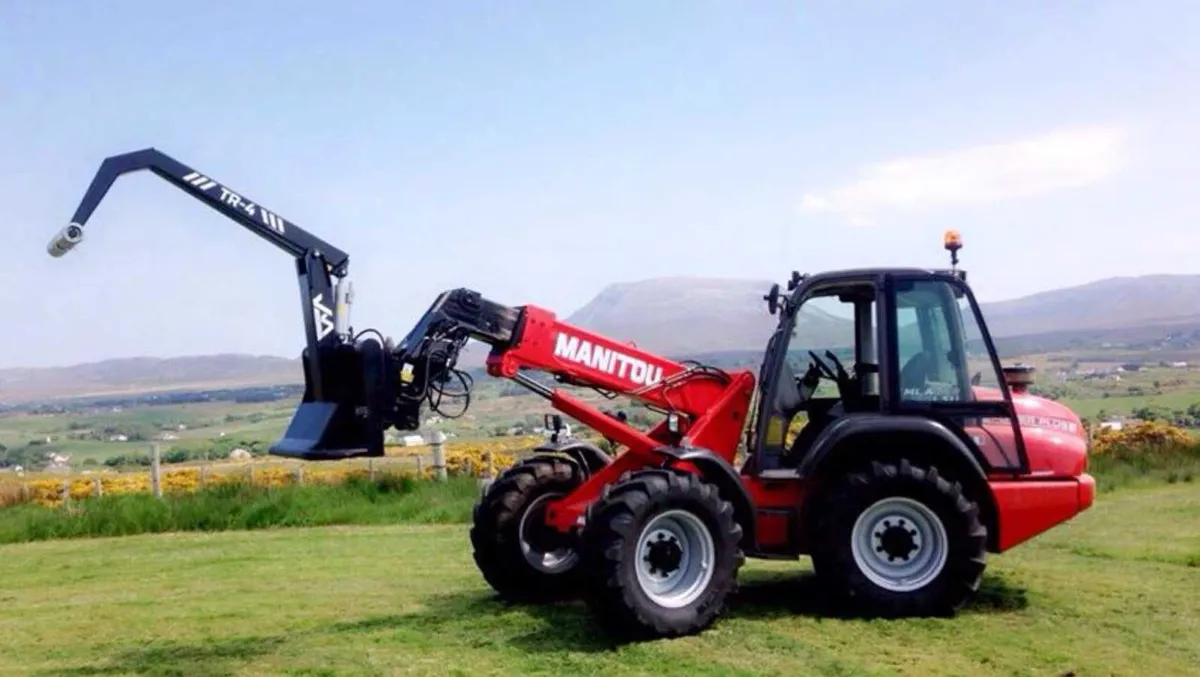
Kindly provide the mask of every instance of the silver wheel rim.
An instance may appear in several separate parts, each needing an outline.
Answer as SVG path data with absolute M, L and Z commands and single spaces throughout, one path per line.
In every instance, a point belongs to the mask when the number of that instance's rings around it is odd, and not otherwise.
M 636 546 L 636 574 L 639 585 L 645 594 L 657 605 L 669 608 L 681 608 L 698 599 L 711 581 L 715 564 L 715 545 L 711 533 L 702 520 L 689 511 L 671 510 L 655 516 L 642 531 Z
M 561 573 L 570 569 L 576 565 L 578 555 L 573 548 L 562 548 L 548 552 L 535 549 L 528 541 L 526 537 L 530 515 L 535 513 L 541 503 L 560 497 L 560 494 L 548 493 L 535 499 L 529 505 L 522 516 L 518 526 L 520 547 L 527 564 L 544 573 L 552 574 Z
M 862 513 L 853 526 L 851 543 L 854 560 L 860 571 L 873 583 L 891 592 L 909 592 L 927 585 L 939 575 L 947 561 L 948 541 L 944 525 L 934 512 L 922 503 L 906 497 L 889 497 L 876 502 Z

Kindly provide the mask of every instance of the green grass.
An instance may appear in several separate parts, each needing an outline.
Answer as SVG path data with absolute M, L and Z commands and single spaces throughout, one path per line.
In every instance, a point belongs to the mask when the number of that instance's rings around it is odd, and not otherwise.
M 1009 675 L 1191 675 L 1200 661 L 1200 529 L 1200 487 L 1179 484 L 1107 494 L 1091 511 L 1003 556 L 993 557 L 980 596 L 955 619 L 891 621 L 842 620 L 829 613 L 805 564 L 751 561 L 744 570 L 743 587 L 723 620 L 700 637 L 626 645 L 610 644 L 578 603 L 543 607 L 509 606 L 495 600 L 472 564 L 464 525 L 301 528 L 253 532 L 197 533 L 32 543 L 0 547 L 1 675 L 392 675 L 396 674 L 693 675 Z
M 233 485 L 210 488 L 190 494 L 169 495 L 161 501 L 148 494 L 115 495 L 75 502 L 69 509 L 49 508 L 31 504 L 0 510 L 0 544 L 53 539 L 187 531 L 216 531 L 351 524 L 441 523 L 464 523 L 470 520 L 472 505 L 479 492 L 475 480 L 468 478 L 451 478 L 446 484 L 385 476 L 374 482 L 356 478 L 343 485 L 267 488 Z
M 1095 418 L 1100 412 L 1105 412 L 1109 415 L 1121 415 L 1128 416 L 1132 410 L 1145 406 L 1154 407 L 1164 407 L 1169 410 L 1185 410 L 1190 406 L 1200 401 L 1200 389 L 1189 388 L 1182 390 L 1165 392 L 1158 395 L 1153 394 L 1137 396 L 1120 394 L 1107 397 L 1066 397 L 1059 401 L 1082 417 Z
M 1149 455 L 1136 456 L 1114 460 L 1111 455 L 1095 455 L 1089 458 L 1089 471 L 1096 477 L 1098 489 L 1102 494 L 1129 487 L 1143 487 L 1161 484 L 1195 483 L 1200 492 L 1200 444 L 1187 450 L 1166 457 Z

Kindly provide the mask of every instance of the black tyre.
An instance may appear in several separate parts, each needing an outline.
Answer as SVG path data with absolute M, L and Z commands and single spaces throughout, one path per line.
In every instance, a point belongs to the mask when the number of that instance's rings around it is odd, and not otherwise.
M 596 503 L 585 528 L 581 548 L 588 573 L 587 604 L 601 625 L 614 636 L 635 639 L 673 637 L 695 633 L 709 627 L 724 609 L 727 596 L 736 589 L 737 572 L 745 560 L 740 545 L 743 531 L 735 520 L 733 505 L 721 498 L 716 487 L 693 474 L 663 469 L 651 469 L 628 473 Z
M 476 564 L 486 581 L 506 600 L 517 602 L 549 602 L 578 595 L 581 573 L 579 554 L 574 547 L 573 539 L 544 525 L 545 506 L 550 499 L 566 495 L 583 481 L 576 466 L 559 458 L 534 456 L 513 466 L 491 484 L 476 506 L 470 536 Z
M 896 463 L 872 463 L 869 469 L 839 478 L 818 501 L 813 558 L 815 572 L 827 581 L 826 589 L 846 599 L 852 613 L 886 617 L 917 616 L 941 616 L 951 614 L 978 589 L 986 564 L 987 530 L 980 520 L 978 505 L 965 496 L 960 485 L 939 476 L 936 467 L 922 468 L 903 460 Z

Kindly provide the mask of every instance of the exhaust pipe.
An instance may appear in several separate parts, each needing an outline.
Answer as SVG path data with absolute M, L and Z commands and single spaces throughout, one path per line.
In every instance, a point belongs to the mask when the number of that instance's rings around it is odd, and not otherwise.
M 77 223 L 70 223 L 55 235 L 47 245 L 47 251 L 53 257 L 57 258 L 62 256 L 80 243 L 83 237 L 83 229 L 81 225 Z
M 1030 385 L 1034 384 L 1034 377 L 1035 369 L 1032 365 L 1019 364 L 1002 368 L 1005 381 L 1010 390 L 1013 394 L 1023 394 L 1027 392 Z

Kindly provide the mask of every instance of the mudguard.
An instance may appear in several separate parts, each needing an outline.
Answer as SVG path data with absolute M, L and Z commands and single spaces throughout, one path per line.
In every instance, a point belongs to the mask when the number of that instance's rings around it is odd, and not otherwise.
M 923 416 L 913 416 L 866 414 L 852 414 L 835 421 L 818 435 L 809 451 L 799 465 L 799 473 L 803 478 L 817 473 L 832 451 L 846 441 L 861 435 L 884 435 L 898 433 L 905 433 L 926 435 L 936 438 L 956 453 L 977 478 L 986 481 L 986 475 L 981 464 L 979 452 L 940 422 Z
M 590 476 L 611 463 L 611 457 L 594 444 L 583 440 L 568 440 L 557 442 L 548 440 L 533 449 L 535 453 L 562 454 L 573 460 L 580 468 L 586 476 Z
M 707 481 L 717 486 L 722 496 L 732 504 L 735 512 L 735 519 L 743 530 L 743 548 L 753 549 L 757 545 L 756 522 L 756 514 L 752 498 L 736 469 L 721 457 L 709 450 L 700 448 L 684 449 L 660 449 L 678 462 L 688 462 L 696 467 Z
M 809 452 L 800 463 L 798 469 L 801 477 L 810 478 L 837 464 L 837 448 L 861 435 L 884 435 L 903 433 L 927 436 L 943 443 L 953 457 L 952 464 L 964 474 L 958 478 L 971 494 L 978 497 L 981 516 L 988 529 L 989 547 L 995 548 L 999 525 L 994 496 L 989 485 L 979 450 L 940 421 L 921 416 L 865 414 L 852 414 L 834 422 L 818 435 Z

